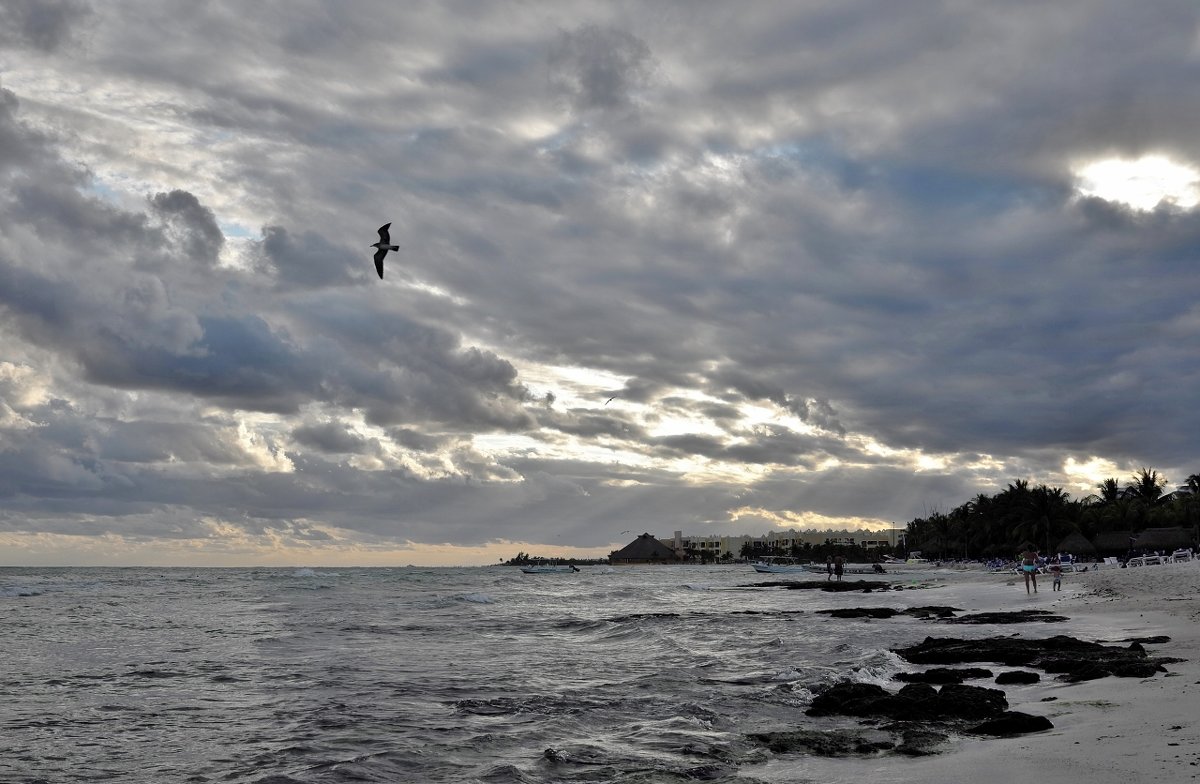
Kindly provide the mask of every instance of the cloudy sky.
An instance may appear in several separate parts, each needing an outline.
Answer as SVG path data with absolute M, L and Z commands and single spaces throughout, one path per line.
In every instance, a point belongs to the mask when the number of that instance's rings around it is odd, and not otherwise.
M 776 527 L 885 527 L 1027 478 L 1086 497 L 1100 480 L 1152 466 L 1176 485 L 1200 469 L 1200 30 L 1195 0 L 1028 3 L 847 1 L 780 3 L 219 2 L 0 0 L 0 564 L 482 564 L 517 553 L 603 555 L 640 533 L 763 533 Z M 371 261 L 377 226 L 390 221 L 395 244 L 381 282 Z

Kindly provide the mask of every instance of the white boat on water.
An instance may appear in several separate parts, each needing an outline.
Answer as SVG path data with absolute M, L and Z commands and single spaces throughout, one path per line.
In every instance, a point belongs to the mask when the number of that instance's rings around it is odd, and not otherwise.
M 520 566 L 521 571 L 526 574 L 570 573 L 580 572 L 581 570 L 572 564 L 548 563 L 537 563 Z
M 809 571 L 809 566 L 801 563 L 795 558 L 776 556 L 767 556 L 752 562 L 752 566 L 756 572 L 774 574 L 798 573 Z
M 885 567 L 901 567 L 905 569 L 916 569 L 929 568 L 940 566 L 940 562 L 935 562 L 927 560 L 921 557 L 919 551 L 913 551 L 907 559 L 901 559 L 886 555 L 882 556 L 882 560 Z

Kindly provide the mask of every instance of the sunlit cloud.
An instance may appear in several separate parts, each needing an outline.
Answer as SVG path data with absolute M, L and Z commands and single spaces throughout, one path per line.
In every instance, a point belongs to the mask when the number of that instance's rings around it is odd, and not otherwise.
M 1163 202 L 1188 210 L 1200 203 L 1200 173 L 1192 166 L 1180 163 L 1161 155 L 1150 155 L 1135 159 L 1108 158 L 1083 165 L 1075 171 L 1078 191 L 1084 195 L 1124 204 L 1139 210 L 1151 210 Z

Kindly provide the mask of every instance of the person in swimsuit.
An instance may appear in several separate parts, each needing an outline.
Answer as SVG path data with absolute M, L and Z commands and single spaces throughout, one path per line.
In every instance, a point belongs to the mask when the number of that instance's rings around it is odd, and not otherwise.
M 1052 587 L 1055 592 L 1061 590 L 1062 573 L 1063 573 L 1062 567 L 1060 563 L 1055 563 L 1050 566 L 1050 570 L 1053 580 Z
M 1030 592 L 1030 585 L 1032 581 L 1032 592 L 1037 594 L 1037 578 L 1039 558 L 1037 551 L 1031 547 L 1019 554 L 1018 559 L 1021 565 L 1020 567 L 1025 579 L 1025 585 L 1028 595 Z

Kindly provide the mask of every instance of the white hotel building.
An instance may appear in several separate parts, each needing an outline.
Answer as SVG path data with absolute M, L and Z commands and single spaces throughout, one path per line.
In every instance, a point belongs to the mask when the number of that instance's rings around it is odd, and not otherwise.
M 868 549 L 881 548 L 893 548 L 904 544 L 906 529 L 894 527 L 877 531 L 865 530 L 801 530 L 772 531 L 760 536 L 743 535 L 727 536 L 721 535 L 685 536 L 682 531 L 675 531 L 673 538 L 659 540 L 666 546 L 673 549 L 680 557 L 689 552 L 715 560 L 728 554 L 733 558 L 740 557 L 744 544 L 758 542 L 761 549 L 789 552 L 793 545 L 857 545 Z

